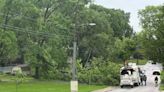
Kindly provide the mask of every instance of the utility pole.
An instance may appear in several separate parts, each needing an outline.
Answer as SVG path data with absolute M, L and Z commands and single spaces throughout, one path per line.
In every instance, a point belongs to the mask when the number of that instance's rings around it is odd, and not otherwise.
M 74 36 L 73 40 L 74 38 L 73 45 L 73 50 L 72 65 L 72 79 L 70 85 L 71 83 L 71 92 L 78 92 L 78 83 L 77 76 L 76 61 L 76 57 L 77 51 L 76 53 L 77 47 L 77 31 L 78 19 L 78 15 L 79 11 L 77 7 L 74 13 L 75 17 L 74 15 L 75 19 L 74 24 L 75 22 L 74 27 Z M 76 7 L 79 5 L 79 0 L 77 0 L 75 8 Z
M 71 92 L 78 92 L 78 86 L 77 75 L 76 62 L 76 56 L 77 44 L 76 39 L 73 43 L 73 54 L 72 67 L 72 79 L 70 84 L 71 86 Z
M 77 24 L 74 25 L 75 31 L 74 35 L 73 48 L 73 53 L 72 66 L 72 74 L 71 87 L 71 92 L 78 92 L 78 86 L 77 73 L 76 61 L 77 51 Z M 88 26 L 93 26 L 97 25 L 94 23 L 90 23 L 86 25 L 87 26 L 90 25 Z M 85 25 L 83 25 L 81 26 L 85 26 Z
M 77 36 L 76 38 L 77 35 L 76 30 L 77 32 L 76 23 L 74 26 L 75 31 L 74 35 L 73 48 L 73 53 L 72 66 L 72 79 L 70 85 L 71 83 L 71 92 L 78 92 L 78 87 L 77 74 L 76 63 L 76 59 L 77 51 L 76 53 L 77 49 Z
M 76 71 L 76 54 L 77 46 L 77 42 L 75 40 L 73 43 L 73 55 L 72 68 L 72 80 L 76 81 L 77 80 Z

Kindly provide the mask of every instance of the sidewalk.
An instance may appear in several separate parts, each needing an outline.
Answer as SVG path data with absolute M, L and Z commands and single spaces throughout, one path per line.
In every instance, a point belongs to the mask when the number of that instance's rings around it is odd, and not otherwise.
M 115 88 L 111 87 L 107 87 L 107 88 L 96 90 L 91 92 L 105 92 L 110 91 Z

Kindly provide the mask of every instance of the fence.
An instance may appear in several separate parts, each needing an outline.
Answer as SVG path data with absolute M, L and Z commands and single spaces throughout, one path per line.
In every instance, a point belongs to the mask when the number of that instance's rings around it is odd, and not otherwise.
M 8 66 L 6 67 L 0 67 L 0 72 L 3 73 L 11 73 L 12 69 L 14 66 Z

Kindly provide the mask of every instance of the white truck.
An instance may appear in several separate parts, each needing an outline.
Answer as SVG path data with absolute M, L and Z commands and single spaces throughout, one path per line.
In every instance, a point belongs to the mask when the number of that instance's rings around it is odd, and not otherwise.
M 120 84 L 121 88 L 124 86 L 128 86 L 126 85 L 131 86 L 132 89 L 134 87 L 134 85 L 138 85 L 136 86 L 140 85 L 140 80 L 139 69 L 137 65 L 135 64 L 137 63 L 128 63 L 128 65 L 121 68 L 120 71 Z

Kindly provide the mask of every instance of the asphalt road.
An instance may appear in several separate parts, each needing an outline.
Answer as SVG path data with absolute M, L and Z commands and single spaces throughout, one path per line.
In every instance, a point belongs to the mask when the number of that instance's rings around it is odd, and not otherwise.
M 159 70 L 160 69 L 161 71 L 162 67 L 160 64 L 152 65 L 151 63 L 147 63 L 147 64 L 143 66 L 139 66 L 141 67 L 145 70 L 147 71 L 145 72 L 147 76 L 147 85 L 145 86 L 140 86 L 132 88 L 128 87 L 121 88 L 117 88 L 110 91 L 105 91 L 108 92 L 160 92 L 159 89 L 159 87 L 155 87 L 154 81 L 154 77 L 156 76 L 152 75 L 153 70 Z

